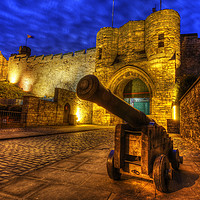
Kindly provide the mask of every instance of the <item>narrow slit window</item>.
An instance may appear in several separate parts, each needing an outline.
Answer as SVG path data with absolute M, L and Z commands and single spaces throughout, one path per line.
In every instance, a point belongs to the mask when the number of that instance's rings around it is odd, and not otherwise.
M 99 58 L 98 56 L 99 60 L 102 58 L 102 48 L 99 48 Z
M 158 44 L 158 48 L 163 47 L 164 47 L 164 42 L 159 42 Z
M 163 40 L 164 38 L 164 33 L 158 35 L 158 40 Z

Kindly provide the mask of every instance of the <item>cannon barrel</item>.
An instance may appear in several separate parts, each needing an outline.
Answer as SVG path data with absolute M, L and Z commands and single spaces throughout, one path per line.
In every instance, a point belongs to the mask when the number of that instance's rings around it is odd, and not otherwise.
M 134 108 L 127 103 L 126 102 L 115 95 L 108 89 L 107 89 L 101 84 L 96 76 L 92 75 L 87 75 L 80 80 L 77 86 L 77 94 L 79 98 L 85 100 L 96 103 L 100 106 L 101 106 L 122 119 L 127 122 L 131 126 L 136 128 L 141 127 L 145 125 L 148 125 L 151 121 L 151 119 L 147 117 L 144 113 Z

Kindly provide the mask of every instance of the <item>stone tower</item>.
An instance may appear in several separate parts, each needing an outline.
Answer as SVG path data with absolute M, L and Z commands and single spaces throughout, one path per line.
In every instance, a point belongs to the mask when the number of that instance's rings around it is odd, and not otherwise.
M 176 11 L 169 9 L 153 12 L 146 20 L 136 21 L 130 21 L 121 27 L 119 28 L 103 28 L 97 33 L 96 46 L 96 70 L 95 74 L 103 84 L 122 99 L 128 99 L 132 104 L 140 106 L 143 104 L 148 107 L 149 111 L 148 115 L 154 119 L 160 124 L 166 127 L 167 123 L 167 119 L 171 119 L 173 116 L 172 108 L 176 98 L 175 89 L 175 72 L 180 64 L 180 16 Z M 99 123 L 110 124 L 114 123 L 117 119 L 96 105 L 94 106 L 93 121 L 95 123 Z M 130 93 L 126 93 L 128 84 L 131 88 Z

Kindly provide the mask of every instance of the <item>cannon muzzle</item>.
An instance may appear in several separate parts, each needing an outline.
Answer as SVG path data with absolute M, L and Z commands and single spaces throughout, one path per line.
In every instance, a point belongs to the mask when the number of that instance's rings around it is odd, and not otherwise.
M 107 89 L 101 84 L 96 76 L 92 75 L 87 75 L 80 80 L 77 86 L 77 94 L 80 99 L 86 100 L 97 104 L 101 106 L 122 119 L 128 123 L 130 125 L 135 128 L 138 128 L 147 125 L 151 122 L 151 119 L 147 117 L 144 113 L 134 108 L 127 103 L 126 102 L 115 95 L 108 89 Z

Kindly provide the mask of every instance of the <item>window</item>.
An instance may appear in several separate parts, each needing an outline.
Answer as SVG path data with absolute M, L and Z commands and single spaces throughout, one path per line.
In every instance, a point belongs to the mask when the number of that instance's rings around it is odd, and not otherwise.
M 158 42 L 159 40 L 158 44 L 158 48 L 163 47 L 164 47 L 164 33 L 160 34 L 158 36 Z
M 164 33 L 158 35 L 158 40 L 163 40 L 164 38 Z
M 99 61 L 102 57 L 102 48 L 99 48 L 98 57 Z
M 164 47 L 164 42 L 159 42 L 158 44 L 158 48 L 163 47 Z

